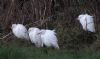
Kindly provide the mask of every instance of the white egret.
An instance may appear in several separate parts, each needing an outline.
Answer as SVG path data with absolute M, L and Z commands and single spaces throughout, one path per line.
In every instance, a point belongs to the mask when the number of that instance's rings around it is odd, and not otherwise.
M 87 14 L 82 14 L 78 16 L 78 20 L 79 20 L 82 26 L 85 31 L 95 32 L 95 28 L 93 16 L 91 16 Z
M 43 29 L 41 31 L 41 37 L 43 44 L 47 47 L 53 47 L 57 49 L 59 49 L 58 42 L 57 38 L 55 34 L 56 34 L 55 31 L 56 30 L 49 30 L 45 29 L 47 30 Z
M 40 29 L 39 28 L 31 27 L 30 29 L 29 27 L 28 33 L 29 31 L 29 36 L 32 43 L 34 43 L 36 47 L 43 47 L 43 44 L 41 38 Z
M 13 33 L 17 38 L 29 40 L 29 37 L 28 32 L 26 28 L 23 24 L 12 24 L 12 27 L 11 28 Z

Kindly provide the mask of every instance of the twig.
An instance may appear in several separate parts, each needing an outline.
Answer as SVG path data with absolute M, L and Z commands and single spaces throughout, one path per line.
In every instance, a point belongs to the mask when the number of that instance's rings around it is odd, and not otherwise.
M 37 26 L 40 26 L 42 25 L 46 22 L 51 20 L 47 20 L 50 18 L 58 15 L 60 15 L 62 14 L 59 14 L 55 15 L 54 15 L 46 18 L 44 22 L 41 24 Z M 9 33 L 1 38 L 0 39 L 4 39 L 8 37 L 8 36 L 12 34 L 12 32 Z M 35 24 L 42 21 L 43 20 L 40 20 L 35 22 L 34 21 L 34 25 Z M 33 24 L 33 23 L 29 23 L 31 24 L 27 24 L 24 26 L 28 26 L 32 24 Z
M 4 39 L 13 33 L 11 32 L 1 38 L 0 39 Z

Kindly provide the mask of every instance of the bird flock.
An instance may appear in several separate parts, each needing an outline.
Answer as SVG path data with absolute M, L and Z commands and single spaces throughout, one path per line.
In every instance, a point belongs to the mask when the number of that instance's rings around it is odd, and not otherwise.
M 59 49 L 58 41 L 56 35 L 55 30 L 41 29 L 35 27 L 31 27 L 27 30 L 25 26 L 22 24 L 12 24 L 12 27 L 11 28 L 14 35 L 18 38 L 22 39 L 29 40 L 33 43 L 34 43 L 35 46 L 39 48 L 40 47 L 44 47 L 44 46 L 48 47 L 52 47 L 56 49 Z
M 55 30 L 44 29 L 40 29 L 36 27 L 30 27 L 27 31 L 27 28 L 22 24 L 12 24 L 11 28 L 13 33 L 16 37 L 21 39 L 30 40 L 32 44 L 33 42 L 36 48 L 37 46 L 38 48 L 46 46 L 47 47 L 52 47 L 56 49 L 60 49 L 58 43 L 58 41 Z M 83 30 L 93 32 L 95 32 L 95 28 L 93 16 L 91 16 L 87 14 L 82 14 L 78 16 L 77 20 L 79 20 L 79 21 L 82 26 Z

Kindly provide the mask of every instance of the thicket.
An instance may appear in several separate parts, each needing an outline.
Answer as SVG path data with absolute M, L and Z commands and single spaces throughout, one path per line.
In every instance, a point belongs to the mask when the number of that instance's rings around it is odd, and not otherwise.
M 56 29 L 57 35 L 59 41 L 59 45 L 63 47 L 61 48 L 78 48 L 79 50 L 79 47 L 88 46 L 92 45 L 95 46 L 94 47 L 98 45 L 98 48 L 100 44 L 100 43 L 95 43 L 96 40 L 100 40 L 100 16 L 99 18 L 100 14 L 100 0 L 0 0 L 0 37 L 4 36 L 10 32 L 11 31 L 10 27 L 11 29 L 11 24 L 16 23 L 21 23 L 28 26 L 26 27 L 28 28 L 32 26 L 36 26 L 35 27 L 51 29 Z M 96 32 L 95 34 L 91 34 L 84 31 L 83 30 L 80 24 L 76 19 L 77 18 L 79 14 L 85 14 L 83 13 L 87 13 L 94 16 L 94 17 Z M 97 45 L 93 45 L 95 44 L 97 44 Z

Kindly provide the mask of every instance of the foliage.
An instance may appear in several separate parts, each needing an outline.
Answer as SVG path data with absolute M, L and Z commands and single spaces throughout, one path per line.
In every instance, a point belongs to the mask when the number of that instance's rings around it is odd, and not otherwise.
M 100 53 L 98 52 L 92 52 L 90 51 L 86 52 L 88 51 L 78 52 L 73 52 L 65 50 L 63 50 L 57 51 L 59 50 L 45 49 L 46 48 L 42 49 L 42 48 L 39 49 L 31 47 L 16 47 L 12 46 L 8 47 L 3 47 L 3 45 L 0 49 L 1 53 L 0 51 L 0 58 L 3 59 L 67 59 L 65 58 L 70 59 L 78 59 L 76 58 L 83 59 L 100 59 Z
M 33 26 L 41 28 L 56 29 L 57 35 L 59 42 L 60 47 L 63 48 L 71 48 L 69 47 L 73 48 L 71 49 L 76 48 L 74 49 L 79 48 L 83 46 L 91 46 L 96 40 L 100 40 L 99 34 L 100 32 L 100 16 L 99 18 L 100 13 L 99 8 L 100 10 L 99 3 L 100 3 L 99 0 L 87 0 L 89 1 L 85 0 L 0 0 L 0 24 L 2 25 L 0 25 L 2 29 L 2 36 L 4 36 L 11 31 L 11 24 L 16 23 L 23 23 L 25 26 L 26 24 L 28 29 L 29 27 Z M 95 22 L 95 26 L 97 31 L 96 32 L 94 35 L 87 34 L 87 33 L 83 31 L 79 23 L 76 19 L 79 14 L 83 14 L 81 13 L 87 13 L 94 16 Z M 93 43 L 89 44 L 87 39 L 89 39 L 90 43 L 91 42 Z M 83 39 L 87 41 L 85 42 L 83 44 Z M 15 38 L 11 38 L 9 39 L 13 39 Z M 20 43 L 18 44 L 22 44 L 24 43 Z M 97 36 L 96 37 L 96 38 L 93 37 Z M 8 43 L 7 41 L 6 43 Z M 16 39 L 15 40 L 16 42 Z

